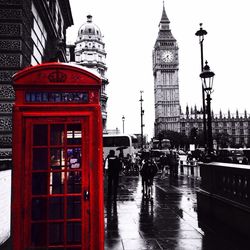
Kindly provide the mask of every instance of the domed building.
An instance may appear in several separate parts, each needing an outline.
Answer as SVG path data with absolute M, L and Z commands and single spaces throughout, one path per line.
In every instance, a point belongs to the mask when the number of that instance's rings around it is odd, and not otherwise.
M 92 22 L 92 16 L 88 14 L 87 18 L 87 22 L 81 25 L 78 32 L 77 39 L 74 46 L 68 44 L 68 57 L 69 59 L 70 50 L 74 53 L 73 60 L 71 55 L 70 61 L 74 60 L 77 64 L 86 68 L 96 74 L 100 76 L 102 80 L 101 97 L 100 96 L 102 114 L 103 128 L 104 132 L 106 129 L 107 114 L 106 107 L 108 97 L 105 91 L 106 90 L 106 86 L 109 82 L 105 75 L 107 70 L 107 67 L 105 62 L 106 56 L 105 48 L 105 44 L 103 41 L 103 36 L 100 29 L 97 25 Z

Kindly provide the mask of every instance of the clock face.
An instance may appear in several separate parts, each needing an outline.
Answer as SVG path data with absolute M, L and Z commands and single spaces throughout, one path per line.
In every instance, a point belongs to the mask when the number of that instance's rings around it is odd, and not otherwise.
M 164 51 L 162 54 L 162 60 L 165 62 L 172 62 L 174 58 L 174 56 L 172 52 L 170 51 Z

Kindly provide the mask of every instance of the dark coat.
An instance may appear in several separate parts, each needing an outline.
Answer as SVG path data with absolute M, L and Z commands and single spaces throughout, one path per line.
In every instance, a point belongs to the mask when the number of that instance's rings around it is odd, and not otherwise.
M 140 169 L 140 173 L 142 177 L 142 178 L 147 179 L 153 179 L 155 175 L 156 175 L 158 170 L 157 166 L 154 162 L 150 161 L 146 161 L 142 166 L 141 171 Z
M 108 175 L 117 176 L 119 176 L 119 173 L 121 169 L 121 162 L 119 158 L 115 156 L 110 156 L 107 158 L 108 162 Z

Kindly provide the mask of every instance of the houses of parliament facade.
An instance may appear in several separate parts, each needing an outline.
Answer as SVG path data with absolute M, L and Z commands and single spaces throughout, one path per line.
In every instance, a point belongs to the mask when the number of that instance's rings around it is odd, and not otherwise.
M 229 110 L 225 115 L 220 110 L 219 114 L 214 114 L 212 111 L 212 132 L 214 139 L 218 134 L 223 134 L 228 137 L 228 146 L 235 147 L 235 146 L 240 147 L 250 147 L 250 116 L 245 109 L 244 113 L 239 113 L 237 109 L 235 113 L 233 113 Z M 196 107 L 190 109 L 187 105 L 185 113 L 181 113 L 180 118 L 180 133 L 184 134 L 189 137 L 193 128 L 197 128 L 197 133 L 199 134 L 203 133 L 203 116 L 202 111 L 198 111 Z
M 183 113 L 181 110 L 179 95 L 179 87 L 178 72 L 179 68 L 178 53 L 178 44 L 171 31 L 170 26 L 170 22 L 166 13 L 165 6 L 163 6 L 162 16 L 159 25 L 159 29 L 158 36 L 155 43 L 152 56 L 153 65 L 154 87 L 154 97 L 155 113 L 154 134 L 155 138 L 162 131 L 168 130 L 180 133 L 189 137 L 193 128 L 196 130 L 198 135 L 203 133 L 203 112 L 196 109 L 196 107 L 186 107 L 186 109 Z M 250 147 L 250 114 L 245 110 L 240 114 L 238 110 L 234 113 L 229 110 L 226 114 L 221 112 L 218 114 L 212 114 L 212 133 L 214 138 L 220 134 L 225 135 L 228 139 L 228 146 L 235 147 Z

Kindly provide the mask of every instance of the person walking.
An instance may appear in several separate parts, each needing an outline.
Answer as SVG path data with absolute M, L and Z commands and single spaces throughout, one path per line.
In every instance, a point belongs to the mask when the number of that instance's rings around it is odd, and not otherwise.
M 115 152 L 114 150 L 110 150 L 108 157 L 107 155 L 108 167 L 107 171 L 108 175 L 108 198 L 111 199 L 113 193 L 113 200 L 116 201 L 117 195 L 117 191 L 119 179 L 119 173 L 121 169 L 122 165 L 122 163 L 120 159 L 116 156 L 115 157 Z
M 178 160 L 176 154 L 172 151 L 174 150 L 170 150 L 170 155 L 169 153 L 168 159 L 170 170 L 170 175 L 171 179 L 173 177 L 177 178 L 178 176 Z
M 141 169 L 140 172 L 142 179 L 142 187 L 143 197 L 144 195 L 147 199 L 148 198 L 152 197 L 152 193 L 153 179 L 156 174 L 157 174 L 158 170 L 156 163 L 151 159 L 147 156 L 145 159 Z
M 162 170 L 161 179 L 165 179 L 166 178 L 166 174 L 168 171 L 168 159 L 166 153 L 164 153 L 164 154 L 160 156 L 160 167 Z

